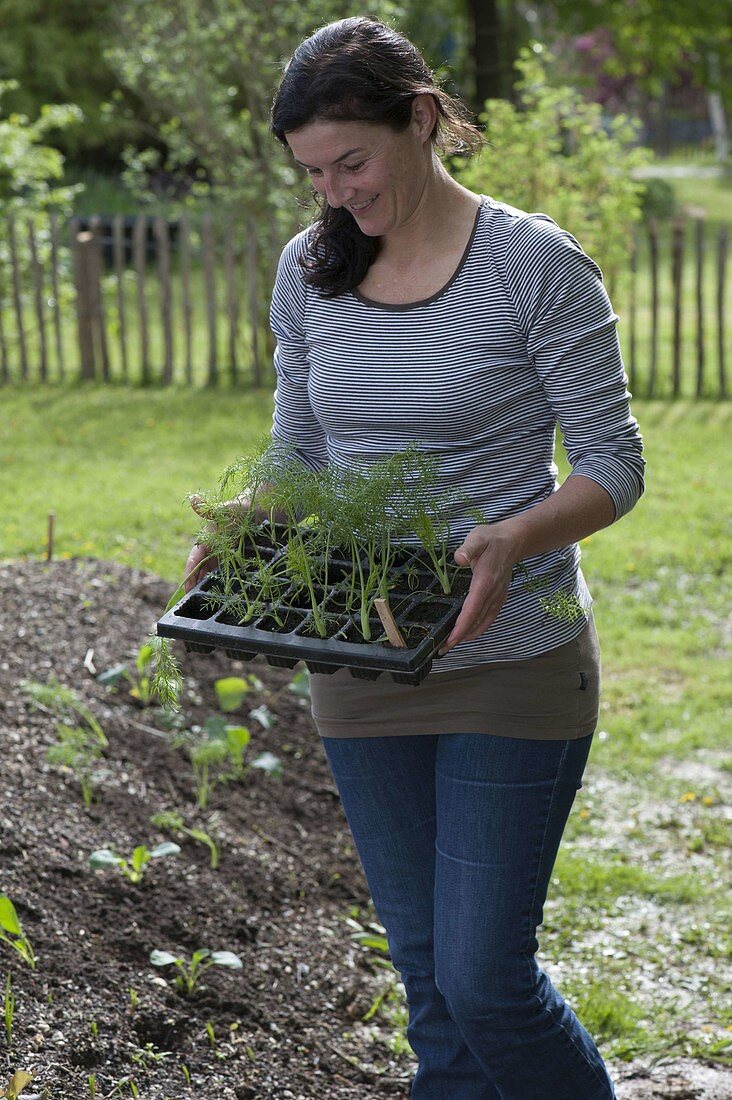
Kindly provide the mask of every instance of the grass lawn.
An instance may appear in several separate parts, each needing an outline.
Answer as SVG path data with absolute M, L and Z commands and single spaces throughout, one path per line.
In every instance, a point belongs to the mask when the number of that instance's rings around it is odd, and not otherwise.
M 582 549 L 604 653 L 604 702 L 585 785 L 578 795 L 546 908 L 541 960 L 611 1057 L 684 1052 L 727 1061 L 732 1053 L 732 1020 L 725 1010 L 724 966 L 732 947 L 722 885 L 729 873 L 729 784 L 730 678 L 724 666 L 731 600 L 728 477 L 732 405 L 684 402 L 635 404 L 647 444 L 649 469 L 647 497 L 620 523 L 587 539 Z M 222 468 L 269 429 L 270 393 L 48 389 L 3 392 L 4 430 L 0 443 L 0 557 L 37 556 L 43 552 L 47 512 L 57 512 L 57 554 L 118 559 L 176 581 L 197 523 L 183 501 L 187 492 L 214 484 Z

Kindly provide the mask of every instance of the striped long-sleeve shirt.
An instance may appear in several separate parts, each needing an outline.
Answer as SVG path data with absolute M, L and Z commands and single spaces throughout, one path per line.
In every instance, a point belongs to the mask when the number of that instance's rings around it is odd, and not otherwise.
M 273 435 L 293 446 L 306 466 L 360 468 L 415 443 L 439 459 L 440 482 L 434 491 L 459 489 L 467 504 L 457 508 L 450 526 L 456 547 L 476 523 L 470 506 L 494 522 L 519 513 L 548 497 L 558 486 L 554 457 L 555 429 L 559 422 L 572 473 L 592 478 L 612 496 L 617 519 L 633 507 L 643 490 L 642 445 L 638 427 L 629 410 L 627 384 L 616 333 L 617 318 L 607 296 L 600 271 L 572 236 L 543 214 L 528 214 L 483 196 L 470 241 L 455 275 L 436 295 L 414 304 L 389 305 L 368 300 L 356 290 L 329 299 L 304 283 L 299 258 L 308 250 L 308 230 L 295 236 L 283 250 L 272 298 L 271 325 L 277 340 Z M 460 644 L 436 664 L 435 671 L 541 654 L 576 637 L 585 625 L 582 618 L 568 624 L 544 612 L 539 598 L 564 589 L 588 608 L 590 600 L 579 566 L 580 548 L 574 543 L 524 561 L 539 590 L 517 574 L 498 618 L 480 639 Z

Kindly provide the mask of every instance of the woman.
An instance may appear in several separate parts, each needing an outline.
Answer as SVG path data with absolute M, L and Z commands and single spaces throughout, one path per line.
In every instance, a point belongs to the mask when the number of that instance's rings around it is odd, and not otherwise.
M 356 680 L 345 671 L 311 677 L 313 714 L 409 1005 L 408 1039 L 420 1062 L 410 1095 L 417 1100 L 605 1100 L 615 1092 L 593 1040 L 535 962 L 536 932 L 561 835 L 588 756 L 597 714 L 600 660 L 576 543 L 629 510 L 642 492 L 641 442 L 628 402 L 613 313 L 596 267 L 573 238 L 544 215 L 524 213 L 467 190 L 450 177 L 436 154 L 474 147 L 480 138 L 457 103 L 440 90 L 413 44 L 380 23 L 356 17 L 326 26 L 300 45 L 285 71 L 272 108 L 272 131 L 308 173 L 321 204 L 313 225 L 285 246 L 272 297 L 272 327 L 277 338 L 274 436 L 291 444 L 306 465 L 357 468 L 416 443 L 440 459 L 440 489 L 458 486 L 470 504 L 454 515 L 455 561 L 473 570 L 469 596 L 433 670 L 420 687 Z M 559 421 L 573 472 L 558 489 L 553 461 L 554 429 Z M 585 609 L 575 620 L 550 616 L 542 603 L 560 593 Z M 207 551 L 198 546 L 187 563 L 194 570 Z M 491 521 L 476 525 L 471 504 Z

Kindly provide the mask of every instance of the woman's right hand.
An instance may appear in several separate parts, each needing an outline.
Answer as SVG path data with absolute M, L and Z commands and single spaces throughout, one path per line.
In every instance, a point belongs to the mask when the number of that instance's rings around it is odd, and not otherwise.
M 192 548 L 186 560 L 184 578 L 185 591 L 188 592 L 210 572 L 217 568 L 218 563 L 209 546 L 204 543 L 197 543 Z M 247 511 L 249 502 L 241 498 L 236 498 L 227 502 L 224 507 L 234 516 L 238 512 Z M 204 499 L 199 495 L 195 494 L 190 496 L 189 501 L 194 512 L 202 518 L 206 518 L 203 507 Z
M 217 560 L 211 556 L 211 550 L 206 544 L 195 544 L 188 555 L 185 565 L 184 584 L 186 594 L 209 573 L 217 567 Z

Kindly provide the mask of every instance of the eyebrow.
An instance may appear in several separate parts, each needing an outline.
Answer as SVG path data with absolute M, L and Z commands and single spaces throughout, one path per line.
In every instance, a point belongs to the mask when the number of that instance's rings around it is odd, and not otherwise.
M 337 158 L 331 163 L 338 164 L 353 155 L 364 151 L 362 147 L 358 147 L 347 151 Z M 305 164 L 294 157 L 295 161 L 302 167 L 307 169 L 311 169 L 315 166 L 312 166 Z

